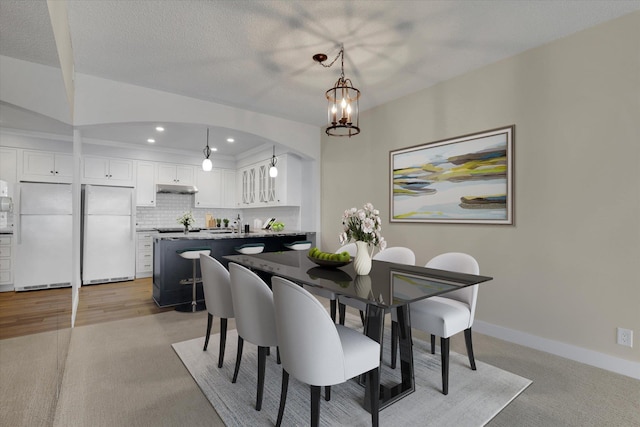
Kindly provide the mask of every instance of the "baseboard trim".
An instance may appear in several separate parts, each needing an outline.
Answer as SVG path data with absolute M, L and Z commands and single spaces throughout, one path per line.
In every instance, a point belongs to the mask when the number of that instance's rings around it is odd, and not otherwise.
M 596 367 L 637 379 L 640 379 L 640 363 L 631 361 L 572 345 L 540 337 L 520 331 L 507 328 L 481 321 L 475 319 L 473 326 L 473 330 L 477 332 L 510 342 L 532 348 Z

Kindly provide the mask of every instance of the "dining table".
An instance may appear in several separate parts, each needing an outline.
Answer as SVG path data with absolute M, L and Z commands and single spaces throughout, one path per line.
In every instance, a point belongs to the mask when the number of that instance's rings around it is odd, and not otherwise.
M 492 277 L 454 272 L 423 267 L 373 260 L 369 275 L 357 275 L 351 263 L 336 267 L 318 265 L 305 251 L 292 251 L 268 252 L 250 255 L 229 255 L 222 257 L 227 261 L 236 263 L 255 271 L 270 285 L 270 276 L 279 276 L 304 286 L 318 287 L 336 294 L 358 299 L 367 304 L 364 326 L 364 334 L 381 344 L 383 338 L 385 314 L 394 309 L 397 314 L 400 361 L 400 378 L 380 385 L 380 410 L 415 391 L 412 339 L 409 304 L 424 299 L 492 280 Z M 368 387 L 365 387 L 364 409 L 370 411 Z

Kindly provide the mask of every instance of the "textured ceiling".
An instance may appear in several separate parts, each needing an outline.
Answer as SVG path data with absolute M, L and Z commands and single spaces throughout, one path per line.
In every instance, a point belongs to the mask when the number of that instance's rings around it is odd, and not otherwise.
M 339 62 L 328 70 L 313 62 L 312 55 L 323 51 L 332 61 L 343 42 L 345 47 L 345 73 L 362 92 L 361 111 L 594 25 L 640 9 L 640 1 L 234 1 L 140 1 L 68 0 L 68 11 L 76 72 L 88 74 L 269 114 L 322 127 L 326 118 L 324 93 L 340 75 Z M 0 54 L 54 66 L 55 55 L 50 26 L 46 24 L 46 3 L 42 0 L 0 0 Z

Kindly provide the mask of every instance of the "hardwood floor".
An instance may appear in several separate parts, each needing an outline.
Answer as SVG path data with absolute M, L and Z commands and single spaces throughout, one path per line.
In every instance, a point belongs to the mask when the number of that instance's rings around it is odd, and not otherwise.
M 0 339 L 4 339 L 14 337 L 70 327 L 71 313 L 71 288 L 64 288 L 22 292 L 0 292 Z M 75 325 L 80 326 L 159 313 L 172 310 L 173 308 L 158 308 L 152 298 L 152 278 L 145 278 L 132 281 L 86 286 L 81 287 L 79 304 Z

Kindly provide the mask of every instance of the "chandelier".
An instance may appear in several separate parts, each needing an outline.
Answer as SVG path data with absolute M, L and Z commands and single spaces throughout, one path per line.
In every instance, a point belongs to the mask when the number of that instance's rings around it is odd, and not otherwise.
M 328 125 L 326 129 L 327 136 L 346 136 L 350 137 L 360 133 L 359 122 L 359 99 L 361 94 L 359 90 L 353 86 L 352 81 L 344 76 L 344 46 L 341 44 L 341 48 L 335 59 L 328 66 L 323 62 L 327 60 L 327 55 L 320 53 L 313 56 L 314 61 L 320 63 L 323 67 L 328 68 L 332 66 L 340 56 L 341 60 L 341 75 L 332 88 L 326 91 L 326 98 L 328 102 Z

